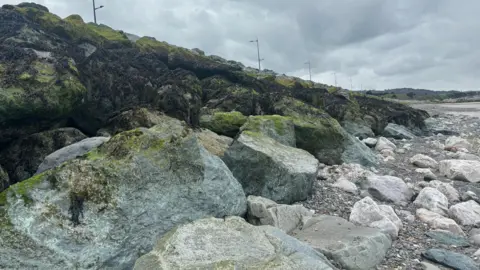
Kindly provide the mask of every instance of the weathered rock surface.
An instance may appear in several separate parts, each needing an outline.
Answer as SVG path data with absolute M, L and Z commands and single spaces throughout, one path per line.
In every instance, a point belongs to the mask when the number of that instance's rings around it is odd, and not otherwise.
M 416 216 L 423 222 L 424 222 L 434 229 L 438 229 L 447 230 L 455 234 L 461 235 L 465 235 L 462 229 L 453 219 L 447 218 L 437 213 L 430 211 L 426 209 L 421 208 L 416 210 Z
M 354 225 L 346 220 L 339 217 L 320 215 L 308 219 L 301 229 L 296 230 L 291 234 L 296 238 L 305 242 L 328 257 L 333 262 L 337 264 L 344 269 L 371 269 L 381 262 L 384 258 L 387 251 L 391 245 L 391 239 L 378 229 L 359 226 Z
M 35 174 L 41 173 L 45 171 L 56 167 L 67 161 L 68 161 L 85 154 L 91 150 L 101 145 L 106 142 L 111 138 L 108 137 L 91 137 L 93 138 L 88 138 L 67 146 L 56 151 L 48 155 L 44 160 L 39 166 Z
M 361 140 L 371 137 L 374 137 L 375 135 L 371 128 L 362 124 L 355 122 L 349 121 L 346 121 L 342 122 L 342 127 L 349 133 L 355 137 L 357 137 Z
M 247 197 L 247 218 L 248 222 L 254 225 L 271 225 L 287 233 L 289 233 L 300 225 L 304 217 L 312 216 L 313 214 L 310 210 L 300 205 L 288 205 L 278 204 L 271 200 L 252 195 Z
M 239 217 L 229 217 L 225 219 L 217 219 L 211 218 L 198 220 L 181 226 L 164 235 L 158 242 L 154 250 L 138 259 L 133 270 L 190 269 L 302 269 L 331 270 L 336 269 L 323 255 L 307 245 L 276 228 L 269 226 L 262 226 L 256 227 L 249 224 Z
M 405 205 L 409 203 L 414 194 L 413 192 L 406 184 L 403 180 L 397 177 L 391 176 L 382 176 L 372 175 L 368 176 L 366 180 L 360 182 L 361 189 L 367 190 L 370 195 L 378 200 L 387 202 L 391 202 L 400 205 Z
M 448 200 L 446 196 L 438 190 L 434 188 L 430 187 L 426 187 L 421 190 L 419 194 L 416 198 L 414 202 L 413 202 L 417 207 L 426 209 L 442 215 L 444 216 L 448 216 Z
M 476 263 L 469 257 L 462 254 L 449 251 L 442 249 L 430 249 L 421 254 L 427 259 L 445 266 L 458 270 L 478 270 L 480 266 Z
M 386 137 L 391 137 L 397 139 L 411 139 L 415 138 L 415 135 L 404 126 L 395 124 L 393 123 L 389 123 L 385 128 L 382 134 Z
M 377 143 L 374 149 L 380 152 L 383 150 L 388 149 L 392 150 L 392 151 L 396 149 L 397 148 L 396 145 L 386 138 L 384 137 L 379 137 Z
M 428 156 L 421 154 L 417 154 L 410 159 L 410 162 L 414 165 L 420 168 L 429 168 L 436 169 L 438 166 L 438 162 L 436 161 L 432 158 Z
M 275 115 L 265 115 L 263 116 L 250 116 L 247 121 L 240 129 L 240 131 L 247 131 L 260 133 L 263 135 L 271 138 L 282 144 L 293 147 L 296 147 L 296 142 L 294 125 L 292 119 L 283 116 Z
M 336 181 L 336 182 L 332 184 L 332 186 L 353 194 L 357 194 L 359 191 L 358 187 L 352 182 L 349 181 L 345 178 L 341 178 Z
M 197 137 L 199 141 L 207 151 L 211 152 L 210 153 L 223 158 L 225 152 L 233 141 L 233 139 L 225 136 L 219 135 L 207 129 L 202 129 L 196 132 Z
M 341 179 L 345 179 L 353 183 L 357 183 L 361 181 L 366 180 L 368 176 L 372 176 L 375 175 L 373 172 L 366 169 L 358 164 L 351 164 L 345 163 L 340 165 L 327 166 L 320 170 L 318 175 L 320 180 L 325 180 L 333 182 L 339 181 Z
M 445 142 L 445 149 L 457 149 L 464 148 L 470 150 L 472 146 L 470 142 L 463 138 L 455 136 L 450 136 L 452 137 L 447 138 Z
M 246 198 L 241 186 L 221 159 L 206 151 L 185 123 L 171 118 L 149 129 L 141 128 L 121 133 L 113 137 L 106 143 L 81 158 L 70 161 L 58 168 L 45 172 L 11 187 L 0 195 L 0 205 L 5 205 L 0 212 L 1 226 L 0 237 L 2 241 L 0 263 L 3 267 L 28 269 L 37 266 L 68 269 L 74 266 L 83 269 L 90 268 L 113 269 L 131 269 L 137 258 L 153 248 L 155 237 L 162 235 L 177 225 L 210 216 L 219 217 L 245 214 L 247 206 Z M 39 243 L 33 246 L 34 253 L 29 251 L 32 242 Z M 43 260 L 50 264 L 40 264 Z
M 113 136 L 119 133 L 141 127 L 148 128 L 161 123 L 164 117 L 160 112 L 152 110 L 145 108 L 134 108 L 134 109 L 123 112 L 110 119 L 102 129 L 104 131 Z
M 428 183 L 428 186 L 431 187 L 435 188 L 445 195 L 447 197 L 449 204 L 453 204 L 460 201 L 460 196 L 458 192 L 451 184 L 443 182 L 436 180 L 435 180 Z
M 480 204 L 472 200 L 460 203 L 454 205 L 450 207 L 449 212 L 450 216 L 457 221 L 460 225 L 467 225 L 480 226 Z
M 57 150 L 86 138 L 84 134 L 78 130 L 73 128 L 62 128 L 33 134 L 27 137 L 17 140 L 12 143 L 2 151 L 0 153 L 0 163 L 8 173 L 10 178 L 10 185 L 28 178 L 32 176 L 37 171 L 38 167 L 43 161 L 46 156 Z
M 464 181 L 476 183 L 480 182 L 480 161 L 472 160 L 442 160 L 439 164 L 439 169 L 440 173 L 451 179 L 455 180 Z
M 396 214 L 393 209 L 389 206 L 383 205 L 379 206 L 369 197 L 365 197 L 365 198 L 355 203 L 352 210 L 349 218 L 350 222 L 358 225 L 380 229 L 384 233 L 388 235 L 393 239 L 397 239 L 399 231 L 403 226 L 401 221 Z
M 206 128 L 220 135 L 231 137 L 235 137 L 239 131 L 242 125 L 247 121 L 247 117 L 243 115 L 243 114 L 239 112 L 234 111 L 232 112 L 217 112 L 212 115 L 205 115 L 201 116 L 200 121 L 200 125 L 202 128 Z
M 242 185 L 247 195 L 255 195 L 264 197 L 272 200 L 278 203 L 284 203 L 289 204 L 298 201 L 305 200 L 312 191 L 313 186 L 313 182 L 316 178 L 319 163 L 312 155 L 303 150 L 283 145 L 270 138 L 257 133 L 246 131 L 241 134 L 227 150 L 223 159 L 234 175 Z
M 434 230 L 426 233 L 426 235 L 445 245 L 450 245 L 457 246 L 466 247 L 470 246 L 468 239 L 464 237 L 450 232 L 445 230 Z

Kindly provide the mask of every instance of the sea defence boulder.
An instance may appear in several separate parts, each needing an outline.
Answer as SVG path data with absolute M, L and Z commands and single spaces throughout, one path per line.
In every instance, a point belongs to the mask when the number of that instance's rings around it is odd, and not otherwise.
M 154 250 L 138 259 L 133 270 L 191 269 L 263 269 L 267 270 L 276 269 L 297 269 L 330 270 L 336 269 L 325 256 L 306 244 L 286 234 L 281 230 L 271 226 L 252 226 L 239 217 L 229 217 L 224 219 L 209 218 L 195 221 L 176 228 L 164 235 L 158 242 Z
M 245 131 L 236 139 L 225 153 L 223 159 L 234 175 L 242 185 L 245 191 L 246 195 L 252 195 L 261 196 L 272 200 L 278 203 L 290 204 L 297 201 L 306 200 L 313 188 L 313 181 L 315 180 L 319 163 L 313 156 L 304 150 L 287 146 L 259 133 L 249 131 Z
M 193 131 L 186 127 L 185 122 L 165 117 L 161 124 L 148 129 L 142 128 L 120 133 L 98 148 L 83 156 L 10 187 L 0 195 L 0 239 L 2 239 L 0 265 L 10 268 L 72 268 L 131 269 L 137 258 L 153 248 L 155 239 L 179 224 L 206 217 L 222 217 L 232 215 L 244 215 L 247 207 L 246 198 L 241 186 L 221 159 L 209 153 L 199 142 Z

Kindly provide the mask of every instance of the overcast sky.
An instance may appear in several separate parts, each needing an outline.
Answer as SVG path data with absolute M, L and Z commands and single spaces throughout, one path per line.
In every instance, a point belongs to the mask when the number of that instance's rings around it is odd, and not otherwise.
M 105 9 L 97 10 L 97 20 L 112 27 L 142 36 L 147 35 L 177 45 L 189 48 L 200 48 L 208 54 L 214 54 L 255 67 L 257 55 L 255 44 L 247 42 L 258 36 L 260 43 L 261 57 L 265 59 L 261 67 L 308 79 L 308 68 L 304 63 L 309 59 L 312 64 L 312 80 L 334 85 L 334 71 L 339 85 L 349 89 L 351 76 L 354 89 L 378 89 L 408 87 L 442 90 L 480 90 L 480 27 L 480 0 L 96 0 L 97 5 L 105 5 Z M 63 18 L 71 14 L 79 14 L 87 21 L 93 21 L 92 0 L 38 0 L 34 2 L 47 6 L 50 10 Z M 24 1 L 10 0 L 0 0 L 0 4 L 16 4 Z

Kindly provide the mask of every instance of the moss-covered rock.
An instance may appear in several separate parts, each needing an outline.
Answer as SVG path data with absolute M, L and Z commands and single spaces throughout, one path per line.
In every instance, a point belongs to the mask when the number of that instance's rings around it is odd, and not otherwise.
M 255 88 L 233 83 L 221 76 L 215 76 L 202 80 L 203 94 L 202 100 L 207 108 L 228 112 L 233 110 L 238 111 L 245 115 L 252 115 L 259 114 L 260 102 L 260 94 L 255 89 Z
M 106 132 L 111 135 L 115 135 L 119 133 L 141 127 L 149 128 L 153 126 L 161 123 L 165 118 L 160 112 L 146 108 L 135 108 L 130 110 L 123 112 L 109 120 L 107 124 L 102 129 L 103 132 Z
M 285 145 L 289 146 L 296 147 L 295 131 L 293 122 L 291 118 L 283 116 L 277 115 L 264 115 L 260 116 L 250 116 L 245 124 L 241 127 L 240 131 L 248 131 L 260 133 L 273 139 Z
M 6 238 L 6 233 L 14 232 L 28 239 L 34 239 L 44 245 L 30 254 L 27 247 L 2 242 L 2 253 L 0 264 L 8 268 L 18 268 L 19 263 L 13 256 L 20 254 L 28 268 L 35 267 L 35 258 L 41 254 L 54 262 L 62 261 L 56 267 L 66 269 L 73 265 L 81 269 L 94 268 L 123 269 L 131 268 L 138 257 L 153 248 L 155 239 L 177 225 L 210 216 L 219 217 L 244 214 L 246 210 L 246 198 L 241 186 L 221 160 L 204 149 L 192 130 L 185 123 L 173 118 L 166 118 L 162 123 L 149 129 L 141 128 L 120 133 L 98 148 L 83 157 L 72 160 L 54 169 L 12 186 L 0 195 L 0 200 L 7 210 L 0 213 L 0 221 L 10 224 L 8 232 L 0 229 L 0 240 Z
M 223 135 L 230 137 L 235 137 L 244 123 L 247 121 L 247 117 L 239 112 L 233 111 L 231 112 L 216 112 L 212 115 L 205 115 L 201 116 L 200 121 L 200 125 L 202 128 L 206 128 L 218 134 Z
M 59 149 L 84 139 L 87 137 L 84 134 L 78 130 L 73 128 L 61 128 L 53 130 L 37 133 L 31 135 L 14 141 L 6 147 L 0 153 L 0 162 L 3 166 L 10 176 L 10 184 L 16 183 L 31 177 L 36 171 L 46 156 Z
M 207 129 L 201 129 L 200 131 L 196 131 L 196 135 L 199 141 L 207 151 L 216 156 L 223 157 L 225 152 L 233 141 L 233 139 L 229 137 L 219 135 Z

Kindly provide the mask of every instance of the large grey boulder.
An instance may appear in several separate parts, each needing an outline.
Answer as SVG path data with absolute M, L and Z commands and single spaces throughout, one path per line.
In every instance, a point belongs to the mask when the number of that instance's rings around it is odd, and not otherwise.
M 101 146 L 82 157 L 70 161 L 57 168 L 47 171 L 11 187 L 0 195 L 0 226 L 1 251 L 0 265 L 8 269 L 30 269 L 35 267 L 59 269 L 131 269 L 138 257 L 152 249 L 156 239 L 178 225 L 205 217 L 222 217 L 232 215 L 244 215 L 247 207 L 246 198 L 241 186 L 221 159 L 209 153 L 200 143 L 192 130 L 186 127 L 186 123 L 166 117 L 162 123 L 149 129 L 141 128 L 117 134 Z
M 429 168 L 436 169 L 438 166 L 438 162 L 436 161 L 432 158 L 428 156 L 421 154 L 417 154 L 410 159 L 410 162 L 414 165 L 420 168 Z
M 296 238 L 305 242 L 317 250 L 321 252 L 344 269 L 355 270 L 372 269 L 383 260 L 392 243 L 390 238 L 378 229 L 358 226 L 339 217 L 322 215 L 309 218 L 301 228 L 296 230 L 291 234 Z
M 378 159 L 373 151 L 367 146 L 358 139 L 352 135 L 346 133 L 346 137 L 344 145 L 344 150 L 341 157 L 344 163 L 357 163 L 367 167 L 372 166 L 376 166 L 378 163 Z
M 371 128 L 361 123 L 358 123 L 350 121 L 345 121 L 341 123 L 343 128 L 350 134 L 362 140 L 370 137 L 374 137 L 375 135 Z
M 415 138 L 415 135 L 404 126 L 395 124 L 393 123 L 389 123 L 385 128 L 382 134 L 386 137 L 391 137 L 397 139 L 411 139 Z
M 197 137 L 206 150 L 215 155 L 223 158 L 225 152 L 233 141 L 233 139 L 229 137 L 225 136 L 219 135 L 207 129 L 202 129 L 196 132 Z
M 463 225 L 480 226 L 480 204 L 472 200 L 465 202 L 459 203 L 450 207 L 449 212 L 450 216 L 454 219 L 460 224 Z
M 414 193 L 401 178 L 396 177 L 392 176 L 384 176 L 370 175 L 363 181 L 359 182 L 361 189 L 367 190 L 370 195 L 378 200 L 387 202 L 391 202 L 398 205 L 405 205 L 409 203 L 414 194 Z
M 270 225 L 280 229 L 285 232 L 288 233 L 300 226 L 304 217 L 308 217 L 313 215 L 312 211 L 300 205 L 290 205 L 278 204 L 273 201 L 266 198 L 250 195 L 247 199 L 247 220 L 254 225 Z
M 449 231 L 455 234 L 461 235 L 465 235 L 462 229 L 453 219 L 447 218 L 437 213 L 430 211 L 426 209 L 421 208 L 416 210 L 416 214 L 417 218 L 431 227 L 431 228 L 436 229 L 440 229 Z
M 207 218 L 188 223 L 174 229 L 163 236 L 157 243 L 155 249 L 138 259 L 133 270 L 195 269 L 280 269 L 284 270 L 292 269 L 330 270 L 335 268 L 324 255 L 298 240 L 271 226 L 252 226 L 239 217 L 230 217 L 223 219 Z
M 101 145 L 110 139 L 109 137 L 91 137 L 83 140 L 60 149 L 48 155 L 40 165 L 35 173 L 37 174 L 56 167 L 63 163 L 67 161 L 83 155 L 95 148 Z
M 439 165 L 439 169 L 440 173 L 448 178 L 455 180 L 464 181 L 474 183 L 480 182 L 480 161 L 474 160 L 459 160 L 452 159 L 448 160 L 444 160 L 440 161 Z
M 270 199 L 278 203 L 290 204 L 297 201 L 305 200 L 312 191 L 313 185 L 317 172 L 319 163 L 314 156 L 303 150 L 284 145 L 274 140 L 259 133 L 245 131 L 238 137 L 226 152 L 223 159 L 234 175 L 242 185 L 246 194 L 260 196 Z
M 288 117 L 276 115 L 260 115 L 256 116 L 249 116 L 247 121 L 240 129 L 240 131 L 247 131 L 256 132 L 273 139 L 282 144 L 289 146 L 296 147 L 296 142 L 294 124 L 292 119 Z
M 391 206 L 383 205 L 377 205 L 373 199 L 369 197 L 366 197 L 361 200 L 356 202 L 353 207 L 349 218 L 350 222 L 354 223 L 354 224 L 378 229 L 384 233 L 388 235 L 393 239 L 397 239 L 399 231 L 403 226 L 401 221 L 396 214 Z
M 438 190 L 434 188 L 430 187 L 426 187 L 421 190 L 419 194 L 413 203 L 416 206 L 420 208 L 424 208 L 444 216 L 448 216 L 448 200 L 446 196 Z

